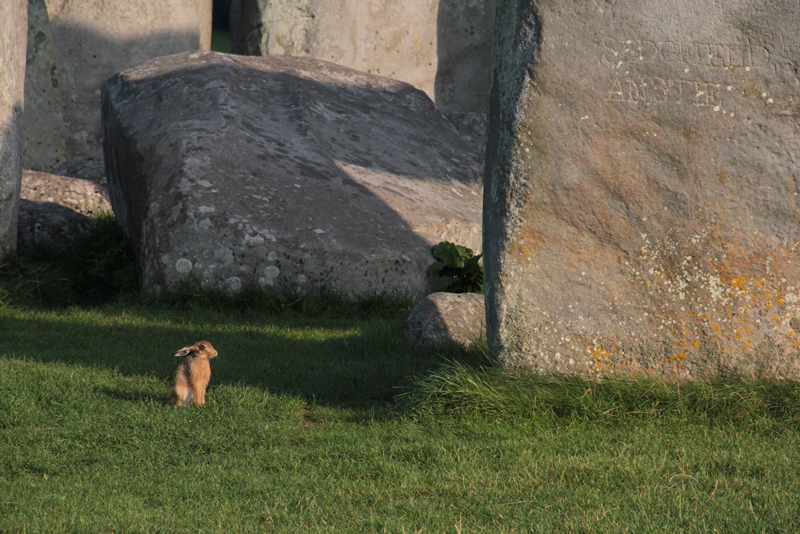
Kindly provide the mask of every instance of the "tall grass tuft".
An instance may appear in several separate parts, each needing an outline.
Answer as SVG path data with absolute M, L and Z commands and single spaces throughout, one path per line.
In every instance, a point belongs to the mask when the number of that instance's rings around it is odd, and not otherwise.
M 474 366 L 454 361 L 416 380 L 413 389 L 404 395 L 410 410 L 420 416 L 462 415 L 469 414 L 502 419 L 523 419 L 544 424 L 566 424 L 590 422 L 616 424 L 631 420 L 674 421 L 720 425 L 751 426 L 755 423 L 800 429 L 800 382 L 770 382 L 746 380 L 671 383 L 649 379 L 616 379 L 604 381 L 588 381 L 573 377 L 553 377 L 534 374 L 505 372 L 488 365 Z

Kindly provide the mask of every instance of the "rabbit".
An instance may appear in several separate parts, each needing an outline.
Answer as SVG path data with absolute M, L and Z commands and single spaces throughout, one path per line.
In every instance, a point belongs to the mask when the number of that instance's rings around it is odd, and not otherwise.
M 205 405 L 205 392 L 210 380 L 211 372 L 209 359 L 216 357 L 218 353 L 208 341 L 200 341 L 192 345 L 186 346 L 177 351 L 173 356 L 187 356 L 178 367 L 175 376 L 175 382 L 169 402 L 171 405 L 188 406 L 194 404 L 201 406 Z

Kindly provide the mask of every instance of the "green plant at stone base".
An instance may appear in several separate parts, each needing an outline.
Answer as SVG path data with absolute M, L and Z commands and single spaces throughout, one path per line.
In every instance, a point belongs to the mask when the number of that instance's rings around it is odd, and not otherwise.
M 479 262 L 482 255 L 475 255 L 471 249 L 444 241 L 432 247 L 432 252 L 437 261 L 429 267 L 428 274 L 438 278 L 438 290 L 443 292 L 460 293 L 471 293 L 484 294 L 484 276 L 483 268 Z

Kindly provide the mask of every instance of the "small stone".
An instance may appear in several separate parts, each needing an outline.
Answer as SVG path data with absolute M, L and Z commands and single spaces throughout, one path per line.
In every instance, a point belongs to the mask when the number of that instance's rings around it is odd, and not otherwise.
M 452 293 L 438 292 L 424 298 L 413 307 L 406 319 L 402 332 L 404 336 L 412 338 L 418 346 L 446 341 L 453 341 L 469 345 L 479 339 L 485 338 L 485 327 L 486 321 L 484 299 L 482 295 L 472 293 L 456 294 Z

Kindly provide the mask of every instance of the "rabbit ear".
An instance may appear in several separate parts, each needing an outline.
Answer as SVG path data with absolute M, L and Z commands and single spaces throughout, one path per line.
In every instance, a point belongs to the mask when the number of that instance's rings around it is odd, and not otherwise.
M 178 350 L 174 355 L 176 357 L 186 356 L 194 352 L 195 348 L 194 344 L 191 346 L 186 346 Z

